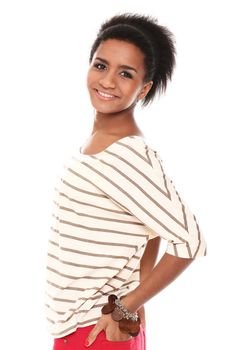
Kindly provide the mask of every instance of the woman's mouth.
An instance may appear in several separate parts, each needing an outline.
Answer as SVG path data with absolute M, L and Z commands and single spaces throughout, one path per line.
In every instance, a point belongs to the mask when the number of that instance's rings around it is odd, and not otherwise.
M 117 96 L 103 92 L 99 90 L 95 89 L 96 94 L 98 97 L 99 98 L 102 100 L 108 101 L 113 100 L 117 98 Z

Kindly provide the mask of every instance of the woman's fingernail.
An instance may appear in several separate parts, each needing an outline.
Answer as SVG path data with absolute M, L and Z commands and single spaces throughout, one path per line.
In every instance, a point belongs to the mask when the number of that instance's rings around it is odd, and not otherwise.
M 89 340 L 87 338 L 85 341 L 85 346 L 89 346 Z

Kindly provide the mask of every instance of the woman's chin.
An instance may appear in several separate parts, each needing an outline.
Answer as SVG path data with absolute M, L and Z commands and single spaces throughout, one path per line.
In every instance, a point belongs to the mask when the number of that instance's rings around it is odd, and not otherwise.
M 96 111 L 97 112 L 103 114 L 119 114 L 123 112 L 125 112 L 131 108 L 127 107 L 129 108 L 125 107 L 120 107 L 108 108 L 104 108 L 99 106 L 93 105 L 93 106 Z
M 134 108 L 136 104 L 134 103 L 129 104 L 131 105 L 123 105 L 122 103 L 117 105 L 118 104 L 101 102 L 91 99 L 91 102 L 93 107 L 97 112 L 105 114 L 109 114 L 118 113 L 129 110 L 129 109 Z
M 124 107 L 120 106 L 112 105 L 114 104 L 101 103 L 94 101 L 92 101 L 92 105 L 94 109 L 100 113 L 116 113 L 121 111 L 124 110 Z

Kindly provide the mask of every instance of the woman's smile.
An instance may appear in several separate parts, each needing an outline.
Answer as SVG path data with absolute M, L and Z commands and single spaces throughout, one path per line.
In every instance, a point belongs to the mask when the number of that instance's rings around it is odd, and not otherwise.
M 95 89 L 95 92 L 98 98 L 100 98 L 102 100 L 107 101 L 111 101 L 119 97 L 116 96 L 108 93 L 107 93 L 97 89 Z

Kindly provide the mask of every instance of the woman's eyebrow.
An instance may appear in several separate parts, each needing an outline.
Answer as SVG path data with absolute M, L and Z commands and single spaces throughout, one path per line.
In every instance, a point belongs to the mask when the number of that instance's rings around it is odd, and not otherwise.
M 126 65 L 121 65 L 118 67 L 122 68 L 135 71 L 137 73 L 138 73 L 136 69 L 130 66 Z M 109 64 L 109 62 L 105 59 L 98 57 L 95 58 L 103 62 L 104 63 Z

